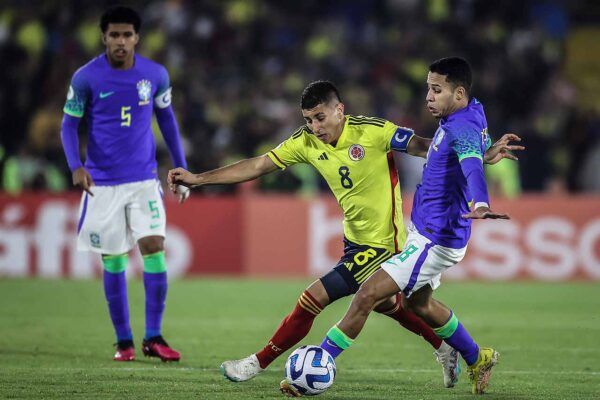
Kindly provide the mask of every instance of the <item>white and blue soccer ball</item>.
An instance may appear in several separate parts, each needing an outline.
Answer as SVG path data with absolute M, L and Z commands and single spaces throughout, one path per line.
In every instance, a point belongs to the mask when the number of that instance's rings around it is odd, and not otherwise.
M 288 358 L 285 367 L 285 377 L 288 383 L 296 389 L 303 395 L 317 395 L 323 392 L 332 385 L 336 374 L 336 366 L 333 357 L 325 350 L 317 346 L 309 345 L 305 345 L 295 350 Z

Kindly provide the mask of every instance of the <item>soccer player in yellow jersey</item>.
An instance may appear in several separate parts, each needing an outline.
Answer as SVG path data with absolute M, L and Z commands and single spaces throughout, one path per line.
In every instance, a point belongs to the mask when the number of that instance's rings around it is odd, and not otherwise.
M 303 90 L 301 101 L 302 113 L 306 123 L 289 138 L 265 155 L 245 160 L 217 169 L 195 175 L 180 167 L 169 171 L 168 182 L 171 190 L 176 190 L 177 185 L 192 186 L 238 183 L 251 180 L 297 163 L 310 163 L 324 177 L 343 210 L 344 218 L 344 255 L 331 271 L 312 283 L 301 295 L 294 309 L 285 318 L 266 346 L 258 352 L 240 360 L 226 361 L 220 367 L 227 379 L 237 382 L 249 380 L 260 373 L 275 359 L 307 335 L 316 316 L 329 304 L 341 298 L 355 293 L 363 282 L 377 270 L 382 262 L 400 251 L 406 237 L 402 214 L 399 182 L 393 161 L 392 150 L 406 153 L 424 158 L 432 140 L 416 136 L 413 131 L 380 118 L 344 115 L 344 107 L 337 89 L 330 81 L 315 81 Z M 460 369 L 457 352 L 438 338 L 432 330 L 416 315 L 402 307 L 400 292 L 378 304 L 375 310 L 392 318 L 411 331 L 424 337 L 434 348 L 437 359 L 442 364 L 445 387 L 452 387 L 457 382 Z

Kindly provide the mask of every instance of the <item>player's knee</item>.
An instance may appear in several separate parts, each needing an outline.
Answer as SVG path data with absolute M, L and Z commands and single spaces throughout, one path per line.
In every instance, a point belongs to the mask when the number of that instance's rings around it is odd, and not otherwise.
M 142 254 L 153 254 L 164 250 L 164 239 L 159 236 L 150 236 L 152 237 L 147 237 L 140 239 L 138 243 L 140 250 Z
M 323 309 L 330 303 L 330 299 L 328 295 L 328 291 L 324 284 L 321 280 L 317 280 L 311 284 L 305 291 L 305 293 L 309 293 L 322 309 Z
M 378 301 L 377 292 L 375 287 L 371 285 L 366 284 L 361 286 L 355 295 L 352 303 L 354 307 L 358 309 L 363 312 L 369 312 L 374 309 Z

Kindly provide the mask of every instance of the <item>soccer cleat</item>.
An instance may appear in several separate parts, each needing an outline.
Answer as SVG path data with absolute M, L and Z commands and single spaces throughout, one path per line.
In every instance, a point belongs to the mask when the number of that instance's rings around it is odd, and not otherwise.
M 264 370 L 260 365 L 256 354 L 253 354 L 245 358 L 238 360 L 234 360 L 226 361 L 221 364 L 220 369 L 224 376 L 231 381 L 236 382 L 243 382 L 252 379 Z
M 301 397 L 302 395 L 298 390 L 291 385 L 290 385 L 286 379 L 285 379 L 280 382 L 280 389 L 281 393 L 285 395 L 287 397 Z
M 135 352 L 134 345 L 132 340 L 123 340 L 125 341 L 120 341 L 116 343 L 116 352 L 113 358 L 114 361 L 131 361 L 135 360 Z
M 180 353 L 169 347 L 169 346 L 162 336 L 156 336 L 143 341 L 142 346 L 142 351 L 145 356 L 150 357 L 159 357 L 163 362 L 172 361 L 180 361 Z
M 440 348 L 434 351 L 434 355 L 436 356 L 437 362 L 442 365 L 444 385 L 447 388 L 453 388 L 458 381 L 461 370 L 460 362 L 457 351 L 446 343 L 442 342 Z
M 499 353 L 491 348 L 480 348 L 480 349 L 477 361 L 474 365 L 468 366 L 469 376 L 472 386 L 472 394 L 483 394 L 488 386 L 492 368 L 498 361 Z

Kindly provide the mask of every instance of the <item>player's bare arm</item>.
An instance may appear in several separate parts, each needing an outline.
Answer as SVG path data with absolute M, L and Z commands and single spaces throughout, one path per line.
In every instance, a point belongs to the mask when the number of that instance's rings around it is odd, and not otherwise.
M 505 158 L 515 161 L 518 161 L 518 157 L 510 152 L 525 150 L 525 147 L 520 145 L 511 144 L 511 142 L 520 142 L 521 138 L 517 135 L 512 133 L 505 134 L 486 151 L 484 155 L 484 163 L 492 165 Z
M 407 147 L 407 153 L 411 155 L 419 157 L 426 158 L 428 150 L 432 141 L 432 139 L 422 137 L 414 135 L 410 141 Z
M 73 185 L 82 189 L 86 192 L 91 196 L 94 196 L 90 188 L 95 185 L 91 176 L 85 167 L 81 167 L 72 172 L 72 177 Z
M 198 174 L 192 173 L 182 168 L 176 168 L 169 171 L 167 180 L 171 191 L 176 192 L 178 184 L 188 187 L 192 187 L 204 185 L 227 184 L 239 183 L 249 181 L 279 169 L 267 155 L 257 157 L 243 160 L 227 166 Z

